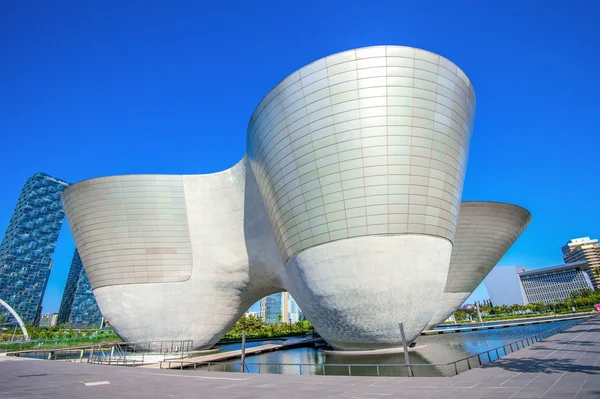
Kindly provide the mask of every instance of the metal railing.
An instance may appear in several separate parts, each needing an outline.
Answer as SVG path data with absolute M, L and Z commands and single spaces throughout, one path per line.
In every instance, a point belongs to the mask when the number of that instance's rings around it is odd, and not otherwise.
M 133 366 L 150 363 L 146 361 L 148 356 L 155 357 L 149 362 L 156 363 L 157 359 L 154 359 L 158 356 L 176 356 L 182 359 L 189 356 L 193 348 L 193 340 L 179 340 L 177 341 L 158 341 L 136 342 L 125 342 L 111 345 L 109 354 L 105 351 L 101 350 L 98 356 L 90 355 L 89 362 L 92 363 L 112 365 L 120 365 Z
M 410 376 L 409 368 L 414 376 L 430 376 L 434 375 L 451 376 L 491 362 L 516 351 L 542 341 L 550 336 L 559 333 L 580 323 L 585 319 L 580 319 L 552 329 L 497 347 L 447 363 L 415 364 L 400 363 L 396 364 L 355 364 L 275 363 L 207 362 L 196 362 L 183 360 L 167 360 L 160 362 L 160 368 L 179 369 L 199 369 L 210 371 L 250 372 L 276 374 L 301 374 L 336 375 L 401 376 Z M 400 370 L 399 374 L 393 370 Z
M 74 362 L 83 362 L 101 364 L 133 366 L 150 363 L 156 363 L 161 360 L 165 360 L 167 356 L 182 359 L 190 356 L 193 348 L 193 340 L 177 340 L 175 341 L 120 342 L 116 343 L 103 343 L 67 348 L 60 348 L 38 349 L 19 351 L 15 351 L 7 353 L 8 356 L 38 358 L 52 360 L 62 360 Z

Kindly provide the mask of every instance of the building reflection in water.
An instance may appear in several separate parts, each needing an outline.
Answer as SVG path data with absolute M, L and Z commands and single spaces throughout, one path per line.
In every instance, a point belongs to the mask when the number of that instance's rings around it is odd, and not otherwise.
M 247 372 L 260 373 L 304 374 L 349 375 L 347 364 L 352 364 L 351 375 L 364 376 L 380 375 L 385 376 L 407 376 L 407 371 L 405 366 L 387 366 L 385 365 L 404 364 L 404 357 L 403 353 L 379 355 L 341 355 L 309 347 L 263 353 L 246 358 Z M 439 367 L 435 364 L 445 364 L 532 336 L 546 330 L 558 327 L 567 322 L 550 323 L 518 327 L 461 333 L 422 336 L 416 341 L 424 347 L 409 353 L 410 363 L 428 365 L 432 366 L 414 366 L 413 371 L 416 376 L 441 376 L 454 374 L 454 366 Z M 226 366 L 226 371 L 240 371 L 239 358 Z M 241 349 L 239 343 L 219 347 L 223 350 L 232 350 Z M 247 343 L 253 346 L 269 343 L 280 343 L 280 340 Z M 467 369 L 466 361 L 458 365 L 459 371 Z M 216 366 L 215 370 L 220 370 L 223 366 Z

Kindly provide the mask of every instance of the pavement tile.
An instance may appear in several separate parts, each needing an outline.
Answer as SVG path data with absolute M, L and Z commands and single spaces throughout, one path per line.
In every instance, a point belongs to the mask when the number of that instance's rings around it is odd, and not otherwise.
M 594 318 L 574 327 L 546 341 L 511 354 L 500 360 L 453 377 L 433 377 L 423 378 L 304 376 L 147 369 L 104 366 L 84 363 L 55 362 L 42 360 L 0 358 L 0 398 L 103 399 L 114 397 L 119 399 L 208 398 L 269 398 L 286 399 L 353 398 L 366 399 L 409 398 L 541 398 L 547 399 L 558 398 L 600 398 L 600 318 Z M 109 385 L 86 387 L 83 382 L 110 381 Z
M 519 388 L 494 388 L 482 396 L 480 397 L 483 399 L 500 399 L 509 398 L 517 392 L 518 392 Z

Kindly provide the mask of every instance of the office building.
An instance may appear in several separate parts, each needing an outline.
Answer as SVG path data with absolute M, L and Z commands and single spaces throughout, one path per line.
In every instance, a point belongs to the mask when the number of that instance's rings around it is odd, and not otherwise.
M 566 263 L 570 263 L 582 261 L 586 262 L 589 268 L 587 272 L 591 279 L 593 285 L 595 289 L 600 288 L 600 245 L 597 239 L 590 239 L 590 237 L 582 237 L 584 238 L 571 239 L 566 245 L 562 247 L 563 258 Z
M 39 325 L 42 327 L 52 327 L 56 325 L 57 323 L 58 313 L 51 313 L 49 314 L 41 314 L 40 321 Z
M 284 293 L 276 293 L 264 297 L 261 301 L 261 317 L 266 324 L 274 324 L 283 322 L 283 312 L 282 308 L 283 302 L 283 297 Z
M 288 315 L 287 320 L 288 323 L 297 323 L 302 318 L 302 314 L 300 309 L 297 304 L 297 303 L 289 293 L 288 292 L 289 301 L 289 305 L 287 315 Z
M 568 297 L 574 292 L 584 289 L 594 289 L 588 272 L 589 268 L 585 261 L 537 269 L 533 269 L 516 266 L 496 266 L 484 280 L 491 302 L 494 306 L 535 303 L 543 302 L 549 304 L 563 300 Z
M 485 286 L 490 296 L 491 303 L 495 306 L 519 304 L 527 304 L 528 302 L 519 274 L 531 270 L 520 266 L 498 266 L 493 268 L 484 281 Z
M 58 315 L 58 322 L 70 324 L 75 327 L 82 327 L 99 328 L 102 321 L 102 317 L 83 266 L 81 259 L 77 250 L 75 250 L 60 307 Z
M 580 291 L 584 289 L 593 289 L 592 283 L 587 271 L 589 268 L 585 261 L 560 265 L 546 268 L 524 271 L 519 274 L 520 279 L 528 302 L 533 303 L 543 302 L 549 304 L 562 301 L 570 296 L 573 292 Z
M 261 299 L 260 311 L 260 316 L 266 324 L 283 323 L 296 323 L 300 318 L 301 311 L 293 297 L 287 292 L 282 292 L 267 296 Z
M 475 92 L 467 75 L 450 60 L 428 51 L 402 46 L 377 46 L 346 51 L 317 60 L 286 77 L 262 99 L 251 116 L 247 130 L 247 154 L 238 164 L 218 173 L 202 175 L 142 175 L 114 176 L 82 181 L 66 190 L 62 197 L 69 224 L 102 313 L 125 341 L 192 339 L 198 348 L 210 348 L 251 305 L 268 293 L 288 291 L 321 336 L 336 350 L 367 350 L 401 346 L 398 321 L 403 321 L 408 342 L 415 339 L 441 309 L 451 313 L 458 297 L 477 286 L 486 273 L 476 260 L 482 260 L 486 269 L 496 262 L 520 235 L 531 219 L 530 213 L 517 205 L 461 201 L 475 107 Z M 268 297 L 260 308 L 267 319 Z
M 64 215 L 60 197 L 68 183 L 43 173 L 37 173 L 26 181 L 19 197 L 0 247 L 0 298 L 7 302 L 20 316 L 24 322 L 37 325 L 40 320 L 43 297 L 52 265 L 52 258 L 60 229 L 64 219 Z

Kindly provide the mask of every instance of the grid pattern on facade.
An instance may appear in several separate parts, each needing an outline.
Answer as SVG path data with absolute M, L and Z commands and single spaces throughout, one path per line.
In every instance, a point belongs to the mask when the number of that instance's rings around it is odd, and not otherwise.
M 556 301 L 561 301 L 568 297 L 574 292 L 579 290 L 592 288 L 591 282 L 587 274 L 581 268 L 570 269 L 530 276 L 521 276 L 521 281 L 529 303 L 535 303 L 542 302 L 550 304 Z
M 260 318 L 267 324 L 282 323 L 295 323 L 302 319 L 302 313 L 296 302 L 288 292 L 282 292 L 269 295 L 261 299 L 260 304 Z
M 19 197 L 0 247 L 0 297 L 8 303 L 18 313 L 25 323 L 39 324 L 42 301 L 52 264 L 52 258 L 60 229 L 64 219 L 64 214 L 60 200 L 61 193 L 67 187 L 68 183 L 42 173 L 38 173 L 27 180 Z
M 84 269 L 82 269 L 75 294 L 72 309 L 69 320 L 70 324 L 76 327 L 81 327 L 100 328 L 102 321 L 102 315 L 99 308 L 93 293 L 91 285 Z
M 287 292 L 283 293 L 280 292 L 266 296 L 261 301 L 261 316 L 266 324 L 273 324 L 278 323 L 282 321 L 282 305 L 283 294 L 287 295 Z
M 191 274 L 192 257 L 182 176 L 160 175 L 128 175 L 94 179 L 81 182 L 64 192 L 63 200 L 72 233 L 79 252 L 86 261 L 86 273 L 93 288 L 122 284 L 177 282 L 188 280 Z
M 580 261 L 584 261 L 588 264 L 588 269 L 587 271 L 592 281 L 593 286 L 600 289 L 600 245 L 597 239 L 591 239 L 588 237 L 577 239 L 572 240 L 562 248 L 563 258 L 566 263 L 571 263 Z
M 69 323 L 77 327 L 98 327 L 101 323 L 102 317 L 94 296 L 81 259 L 77 250 L 75 250 L 65 288 L 58 316 L 58 323 Z
M 76 249 L 75 251 L 72 260 L 62 297 L 57 320 L 58 324 L 68 323 L 69 321 L 77 288 L 78 283 L 83 269 L 83 264 Z
M 529 224 L 531 220 L 530 212 L 519 206 L 504 203 L 484 202 L 461 202 L 460 211 L 447 280 L 444 292 L 449 293 L 472 292 L 500 260 Z
M 433 53 L 408 47 L 382 46 L 347 51 L 321 59 L 288 76 L 263 99 L 253 114 L 248 127 L 247 151 L 284 261 L 302 250 L 318 244 L 350 237 L 378 234 L 430 234 L 453 240 L 459 209 L 475 107 L 475 95 L 469 79 L 455 64 Z

